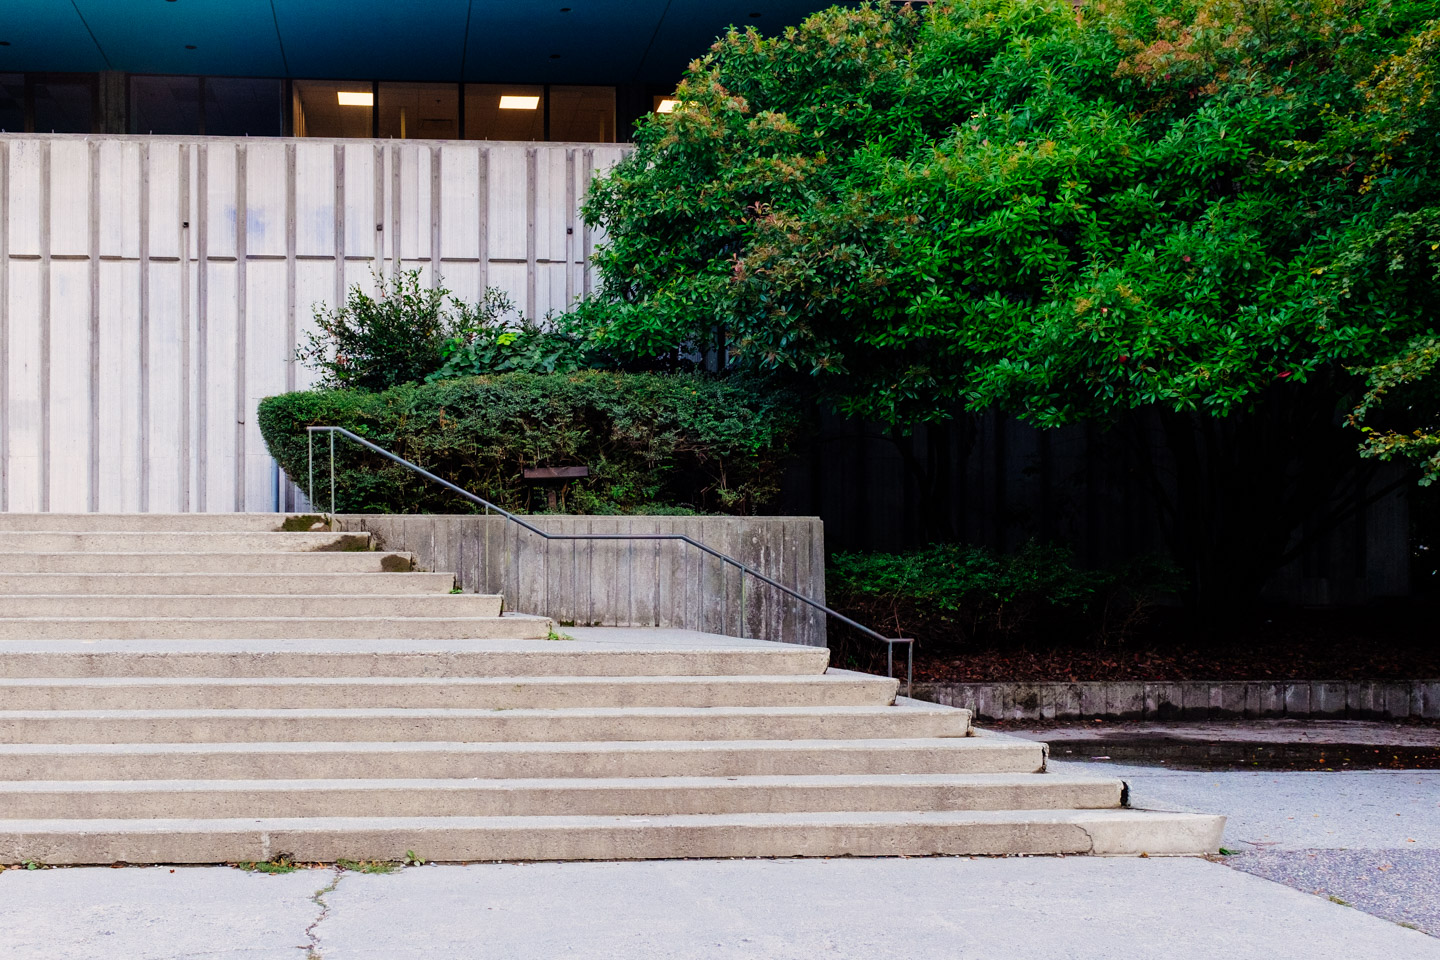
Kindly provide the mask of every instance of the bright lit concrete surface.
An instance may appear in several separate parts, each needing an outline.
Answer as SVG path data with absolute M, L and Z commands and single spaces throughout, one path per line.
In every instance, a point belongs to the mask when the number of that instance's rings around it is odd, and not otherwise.
M 233 868 L 154 867 L 117 869 L 102 868 L 5 871 L 0 877 L 0 943 L 6 957 L 32 960 L 274 960 L 287 957 L 303 960 L 310 945 L 306 932 L 321 910 L 311 897 L 333 879 L 334 871 L 306 871 L 277 876 L 246 873 Z
M 282 876 L 248 875 L 229 868 L 67 869 L 0 874 L 0 933 L 7 958 L 306 958 L 339 960 L 398 960 L 466 957 L 514 960 L 685 958 L 906 958 L 910 960 L 1111 960 L 1130 957 L 1205 960 L 1227 956 L 1325 960 L 1440 960 L 1440 940 L 1201 859 L 1071 857 L 693 861 L 426 866 L 381 876 L 313 869 Z
M 1165 767 L 1050 760 L 1049 769 L 1058 774 L 1124 779 L 1130 786 L 1130 805 L 1142 809 L 1226 814 L 1225 843 L 1228 848 L 1248 851 L 1261 848 L 1289 849 L 1440 849 L 1440 770 L 1323 772 L 1258 770 L 1172 770 Z

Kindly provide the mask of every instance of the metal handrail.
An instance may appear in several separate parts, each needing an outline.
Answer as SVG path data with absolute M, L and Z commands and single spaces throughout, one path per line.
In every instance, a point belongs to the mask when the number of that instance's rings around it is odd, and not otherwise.
M 308 494 L 313 500 L 314 482 L 314 462 L 313 439 L 315 432 L 325 432 L 330 434 L 330 516 L 335 517 L 335 454 L 334 437 L 338 433 L 489 510 L 493 511 L 531 533 L 548 540 L 668 540 L 683 542 L 741 571 L 742 580 L 747 575 L 887 645 L 887 674 L 894 678 L 894 644 L 905 644 L 907 651 L 906 678 L 906 697 L 912 695 L 914 638 L 889 638 L 780 583 L 739 561 L 683 534 L 604 533 L 570 534 L 549 533 L 514 514 L 440 477 L 345 428 L 334 426 L 308 426 L 309 483 Z

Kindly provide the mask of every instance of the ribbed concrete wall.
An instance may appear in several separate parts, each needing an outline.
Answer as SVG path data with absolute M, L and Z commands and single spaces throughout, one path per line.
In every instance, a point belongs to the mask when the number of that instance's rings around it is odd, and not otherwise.
M 588 256 L 599 238 L 580 223 L 577 207 L 592 177 L 622 157 L 621 145 L 284 139 L 0 135 L 0 511 L 251 511 L 295 506 L 295 495 L 266 453 L 253 414 L 259 398 L 307 385 L 310 376 L 291 359 L 318 303 L 335 304 L 350 284 L 371 282 L 372 272 L 416 269 L 471 301 L 488 285 L 504 289 L 531 317 L 562 308 L 591 287 Z
M 414 551 L 423 570 L 455 571 L 465 591 L 503 594 L 508 610 L 548 616 L 562 624 L 671 627 L 813 645 L 826 645 L 824 616 L 749 577 L 742 596 L 738 571 L 679 541 L 546 541 L 497 516 L 340 515 L 340 529 L 372 532 L 385 549 Z M 646 517 L 537 516 L 526 519 L 550 533 L 681 533 L 736 559 L 806 596 L 824 603 L 824 527 L 816 517 Z

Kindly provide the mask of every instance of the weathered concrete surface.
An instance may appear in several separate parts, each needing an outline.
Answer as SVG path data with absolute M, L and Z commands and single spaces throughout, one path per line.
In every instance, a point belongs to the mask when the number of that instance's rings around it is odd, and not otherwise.
M 1440 937 L 1440 771 L 1293 772 L 1289 771 L 1180 771 L 1106 763 L 1052 762 L 1052 767 L 1067 774 L 1123 778 L 1130 787 L 1132 803 L 1143 808 L 1181 811 L 1199 809 L 1227 814 L 1224 847 L 1239 854 L 1225 858 L 1226 865 L 1280 882 L 1325 900 L 1331 897 L 1397 923 L 1409 923 Z
M 1144 809 L 1222 813 L 1228 817 L 1224 843 L 1229 849 L 1303 849 L 1337 847 L 1352 849 L 1421 848 L 1440 849 L 1440 770 L 1344 772 L 1262 771 L 1191 771 L 1106 763 L 1079 763 L 1051 760 L 1050 768 L 1058 773 L 1122 778 L 1129 784 L 1131 805 Z
M 743 593 L 739 571 L 679 541 L 547 541 L 498 516 L 340 515 L 338 529 L 371 532 L 383 549 L 414 552 L 422 569 L 454 571 L 465 591 L 504 594 L 508 609 L 552 617 L 561 624 L 681 628 L 821 646 L 825 645 L 825 616 L 747 577 Z M 824 527 L 817 517 L 660 517 L 530 516 L 525 519 L 550 534 L 682 534 L 740 561 L 805 596 L 824 603 Z
M 315 930 L 325 960 L 401 960 L 464 956 L 513 960 L 674 958 L 678 960 L 854 958 L 903 957 L 912 960 L 1111 960 L 1124 957 L 1199 960 L 1227 957 L 1326 960 L 1438 960 L 1440 942 L 1364 914 L 1199 860 L 1069 859 L 742 861 L 634 864 L 545 864 L 423 868 L 389 876 L 344 875 L 331 902 L 331 913 Z
M 1106 960 L 1127 957 L 1206 960 L 1222 957 L 1340 960 L 1440 960 L 1440 943 L 1414 931 L 1262 879 L 1195 859 L 989 859 L 938 858 L 918 860 L 872 859 L 503 864 L 411 868 L 385 876 L 312 869 L 277 877 L 247 874 L 228 868 L 75 869 L 0 873 L 0 929 L 6 934 L 6 956 L 18 960 L 302 959 L 310 949 L 327 960 L 430 960 L 455 957 L 515 960 L 723 960 L 731 958 L 871 960 L 892 955 L 914 960 Z
M 1404 681 L 1242 681 L 1025 683 L 916 683 L 914 696 L 944 704 L 974 709 L 979 721 L 1036 721 L 1092 719 L 1163 722 L 1183 720 L 1290 718 L 1373 719 L 1440 718 L 1440 679 Z
M 303 960 L 309 942 L 306 931 L 322 911 L 311 897 L 331 881 L 334 871 L 305 871 L 279 876 L 248 874 L 232 868 L 153 867 L 124 869 L 6 870 L 0 877 L 0 937 L 6 956 L 17 960 L 271 960 L 288 957 Z
M 1044 757 L 1040 744 L 980 737 L 924 739 L 591 742 L 585 743 L 463 743 L 445 742 L 345 743 L 0 745 L 0 780 L 121 780 L 397 777 L 401 778 L 708 777 L 915 774 L 1002 773 L 1036 774 L 1043 771 Z

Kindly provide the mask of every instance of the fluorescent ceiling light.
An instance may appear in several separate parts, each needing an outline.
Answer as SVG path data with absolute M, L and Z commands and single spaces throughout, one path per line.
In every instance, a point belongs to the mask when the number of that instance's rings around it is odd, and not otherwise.
M 665 98 L 661 100 L 656 108 L 656 112 L 663 114 L 673 113 L 681 102 L 676 99 Z
M 362 92 L 340 91 L 337 94 L 338 104 L 344 106 L 373 106 L 374 100 L 373 92 Z
M 499 109 L 520 110 L 535 110 L 539 107 L 540 96 L 501 95 Z

